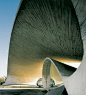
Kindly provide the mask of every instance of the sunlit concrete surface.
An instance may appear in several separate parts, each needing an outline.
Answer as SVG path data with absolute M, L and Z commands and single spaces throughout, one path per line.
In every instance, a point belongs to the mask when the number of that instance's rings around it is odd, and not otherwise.
M 69 76 L 71 76 L 76 70 L 76 68 L 70 66 L 60 62 L 54 60 L 49 58 L 46 58 L 43 65 L 42 76 L 42 81 L 44 89 L 46 89 L 48 91 L 50 88 L 50 76 L 52 79 L 52 74 L 50 69 L 51 67 L 51 63 L 52 63 L 56 70 L 57 71 L 54 71 L 59 73 L 59 77 L 58 76 L 56 80 L 56 76 L 58 75 L 54 75 L 53 79 L 54 79 L 57 84 L 59 82 L 57 82 L 59 78 L 60 76 L 61 78 L 62 79 L 64 84 L 65 84 L 65 79 L 67 81 Z
M 50 88 L 49 93 L 48 93 L 48 91 L 45 91 L 44 88 L 41 87 L 40 89 L 39 87 L 36 86 L 35 85 L 33 86 L 33 85 L 29 85 L 29 86 L 28 85 L 8 85 L 8 86 L 0 86 L 0 95 L 44 95 L 47 94 L 48 95 L 50 92 L 53 92 L 54 91 L 55 92 L 56 89 L 59 89 L 56 91 L 56 93 L 60 93 L 63 92 L 63 91 L 65 87 L 64 86 L 63 84 L 59 84 L 54 86 L 55 86 Z M 62 88 L 60 89 L 60 88 Z M 1 88 L 2 87 L 2 88 Z M 54 89 L 55 89 L 55 90 Z
M 19 9 L 16 16 L 12 31 L 10 42 L 9 52 L 8 63 L 7 79 L 5 84 L 21 84 L 23 83 L 36 84 L 36 82 L 41 76 L 42 78 L 42 69 L 43 63 L 46 57 L 55 58 L 53 57 L 57 58 L 59 57 L 62 58 L 66 58 L 78 60 L 82 61 L 83 51 L 83 47 L 81 38 L 81 34 L 77 16 L 76 15 L 74 8 L 72 4 L 71 0 L 42 0 L 29 0 L 31 1 L 26 0 L 22 0 L 20 4 Z
M 25 89 L 23 88 L 28 89 L 32 88 L 30 89 L 34 88 L 32 89 L 37 88 L 39 88 L 35 85 L 28 85 L 22 84 L 24 85 L 2 85 L 1 84 L 0 89 L 4 89 L 2 90 L 7 89 L 12 89 L 10 88 L 14 89 L 12 88 L 17 89 Z
M 52 62 L 56 69 L 59 73 L 62 79 L 67 91 L 68 95 L 85 95 L 86 93 L 85 88 L 86 86 L 85 81 L 86 77 L 85 73 L 86 69 L 85 67 L 86 57 L 85 52 L 84 54 L 81 65 L 80 65 L 78 69 L 75 68 L 65 64 L 61 63 L 59 63 L 59 62 L 49 58 L 46 58 L 44 62 L 43 69 L 43 74 L 42 72 L 43 79 L 43 83 L 44 89 L 49 90 L 49 86 L 50 87 L 49 85 L 50 83 L 49 84 L 50 80 L 49 82 L 50 78 L 50 73 L 51 75 L 50 70 L 51 62 Z M 63 95 L 65 95 L 64 93 Z
M 31 1 L 25 0 L 21 0 L 21 2 L 17 13 L 16 16 L 13 27 L 10 42 L 9 52 L 8 63 L 8 69 L 7 76 L 8 76 L 5 84 L 21 84 L 26 83 L 35 85 L 37 81 L 41 76 L 45 82 L 46 80 L 46 83 L 44 83 L 44 89 L 50 90 L 49 89 L 49 81 L 50 77 L 54 78 L 54 79 L 56 83 L 57 84 L 63 81 L 64 84 L 66 88 L 68 95 L 85 95 L 86 93 L 85 89 L 86 87 L 85 81 L 86 77 L 85 72 L 86 72 L 86 68 L 85 64 L 86 60 L 86 1 L 84 0 L 29 0 Z M 52 63 L 45 66 L 44 65 L 43 72 L 42 74 L 42 70 L 43 62 L 44 64 L 47 56 L 51 62 Z M 64 66 L 69 66 L 67 65 L 71 65 L 68 67 L 77 69 L 76 71 L 72 69 L 70 70 Z M 63 63 L 58 65 L 58 61 Z M 72 64 L 76 64 L 76 66 L 74 65 Z
M 68 65 L 73 67 L 78 68 L 80 66 L 81 62 L 80 60 L 71 59 L 67 58 L 57 58 L 53 57 L 55 58 L 52 57 L 52 59 L 53 59 L 60 62 Z
M 0 86 L 0 90 L 11 89 L 43 89 L 44 91 L 44 88 L 42 87 L 40 87 L 36 85 L 30 85 L 22 84 L 24 85 L 19 84 L 21 85 L 2 85 Z M 53 89 L 58 87 L 64 84 L 62 83 L 55 85 L 52 87 L 49 88 L 52 89 Z
M 43 87 L 40 88 L 35 85 L 11 85 L 5 86 L 7 85 L 3 86 L 0 86 L 0 95 L 45 95 L 45 94 L 49 92 L 47 91 L 45 91 Z M 55 89 L 61 88 L 59 87 L 62 86 L 62 84 L 57 84 L 59 85 L 56 85 L 50 88 L 50 91 L 53 91 Z M 63 88 L 61 91 L 63 91 L 64 87 L 64 85 Z
M 81 64 L 77 71 L 66 81 L 66 84 L 68 88 L 68 91 L 69 95 L 85 95 L 86 93 L 85 89 L 86 87 L 85 81 L 86 77 L 85 73 L 86 71 L 86 67 L 85 69 L 86 65 L 86 1 L 84 0 L 72 0 L 74 7 L 76 12 L 80 27 L 83 41 L 84 51 L 83 59 Z

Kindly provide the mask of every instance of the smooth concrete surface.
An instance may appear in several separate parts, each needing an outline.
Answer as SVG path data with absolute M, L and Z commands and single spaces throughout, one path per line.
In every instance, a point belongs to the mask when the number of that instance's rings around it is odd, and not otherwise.
M 86 69 L 86 63 L 85 65 L 86 59 L 86 53 L 83 57 L 82 62 L 78 69 L 76 71 L 76 69 L 72 67 L 68 67 L 67 65 L 63 65 L 62 63 L 58 63 L 58 62 L 52 59 L 48 58 L 45 59 L 43 67 L 43 73 L 45 71 L 42 76 L 43 76 L 43 84 L 45 85 L 43 85 L 46 90 L 49 90 L 49 84 L 48 86 L 49 82 L 47 85 L 47 81 L 48 83 L 50 79 L 47 77 L 50 76 L 49 71 L 50 73 L 50 69 L 46 70 L 44 69 L 46 68 L 50 68 L 46 66 L 51 66 L 48 64 L 51 64 L 51 61 L 53 63 L 60 75 L 66 88 L 68 95 L 85 95 L 86 93 L 86 89 L 85 91 L 86 85 L 85 83 L 86 79 L 85 81 L 86 77 L 86 73 L 85 75 Z M 47 72 L 48 70 L 48 74 Z
M 43 65 L 42 74 L 42 81 L 44 89 L 46 89 L 48 91 L 50 88 L 50 82 L 51 72 L 50 74 L 51 62 L 55 67 L 56 69 L 64 83 L 65 85 L 65 81 L 67 81 L 69 76 L 71 76 L 76 70 L 76 68 L 70 66 L 60 62 L 54 60 L 49 58 L 46 58 Z
M 16 16 L 12 31 L 10 42 L 9 52 L 8 61 L 8 67 L 6 84 L 15 84 L 28 83 L 32 83 L 36 84 L 36 82 L 41 76 L 42 78 L 42 68 L 43 62 L 46 57 L 50 57 L 50 58 L 54 57 L 57 58 L 59 57 L 64 58 L 68 58 L 73 59 L 82 60 L 83 52 L 83 46 L 81 37 L 80 28 L 76 14 L 72 3 L 71 0 L 22 0 L 20 4 L 20 6 Z
M 40 88 L 35 85 L 30 85 L 26 84 L 28 85 L 22 84 L 18 85 L 20 84 L 17 85 L 0 85 L 0 89 L 4 89 L 2 90 L 7 89 L 14 88 L 14 89 L 18 88 L 16 89 L 20 88 L 18 89 L 24 88 L 22 89 L 26 88 L 24 89 L 28 88 L 27 89 L 33 88 L 33 89 L 37 88 L 35 89 L 39 88 L 38 89 Z M 44 89 L 42 88 L 41 88 L 39 89 Z
M 69 77 L 65 84 L 68 90 L 68 92 L 69 94 L 67 95 L 86 95 L 86 91 L 85 90 L 86 86 L 85 82 L 86 76 L 85 74 L 86 70 L 85 66 L 86 68 L 86 0 L 72 0 L 72 2 L 74 6 L 76 12 L 80 27 L 83 41 L 84 53 L 81 65 L 80 66 L 77 70 L 73 75 Z
M 0 85 L 0 90 L 11 89 L 11 88 L 14 89 L 43 89 L 44 91 L 44 88 L 42 87 L 40 87 L 36 85 L 30 85 L 26 84 L 28 85 L 24 84 L 19 84 L 15 85 Z M 51 90 L 55 88 L 59 88 L 58 87 L 64 84 L 62 83 L 55 85 L 52 87 L 50 87 L 50 91 Z
M 83 58 L 82 62 L 80 66 L 73 75 L 68 78 L 64 83 L 67 89 L 68 95 L 85 95 L 86 93 L 86 89 L 85 91 L 86 85 L 85 83 L 86 79 L 85 81 L 86 77 L 86 73 L 85 75 L 86 70 L 85 66 L 86 67 L 85 61 L 86 63 L 86 55 L 84 55 Z

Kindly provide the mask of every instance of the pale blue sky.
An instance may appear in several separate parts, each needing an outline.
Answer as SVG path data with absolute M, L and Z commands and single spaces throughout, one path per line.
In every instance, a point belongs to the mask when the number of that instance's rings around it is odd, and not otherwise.
M 7 73 L 7 68 L 8 54 L 9 49 L 10 37 L 13 25 L 15 17 L 19 4 L 21 0 L 0 0 L 0 77 L 6 75 Z

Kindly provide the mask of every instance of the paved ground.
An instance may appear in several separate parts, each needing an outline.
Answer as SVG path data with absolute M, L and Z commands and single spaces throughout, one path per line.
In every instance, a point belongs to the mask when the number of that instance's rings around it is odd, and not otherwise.
M 27 85 L 3 85 L 1 86 L 0 87 L 0 95 L 44 95 L 48 92 L 46 91 L 41 87 L 42 88 L 40 88 L 36 86 L 32 85 L 34 86 L 30 85 L 31 86 Z M 55 86 L 50 88 L 50 90 L 52 90 L 58 87 L 60 85 L 55 85 Z
M 57 88 L 55 88 L 47 92 L 45 95 L 68 95 L 67 91 L 66 90 L 64 85 L 62 85 Z
M 39 89 L 41 90 L 37 89 L 6 89 L 4 90 L 0 90 L 0 95 L 45 95 L 47 92 L 43 90 Z
M 29 88 L 23 89 L 21 88 L 22 89 L 17 88 L 19 89 L 15 88 L 12 88 L 8 89 L 10 88 L 4 89 L 0 89 L 0 95 L 68 95 L 64 86 L 63 84 L 62 86 L 61 86 L 57 88 L 52 89 L 49 91 L 48 92 L 43 89 L 44 88 L 38 88 L 40 89 L 36 88 Z

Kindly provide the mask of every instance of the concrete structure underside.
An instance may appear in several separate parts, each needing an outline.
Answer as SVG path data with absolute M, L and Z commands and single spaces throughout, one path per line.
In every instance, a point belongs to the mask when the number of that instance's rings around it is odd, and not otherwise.
M 86 76 L 84 75 L 86 70 L 85 69 L 85 64 L 86 56 L 85 58 L 86 40 L 85 42 L 86 36 L 86 1 L 84 0 L 34 0 L 21 0 L 20 4 L 14 23 L 11 36 L 10 43 L 8 60 L 8 64 L 7 79 L 5 84 L 17 84 L 30 83 L 34 83 L 41 77 L 43 77 L 43 80 L 44 88 L 48 90 L 49 88 L 49 84 L 47 81 L 49 82 L 50 76 L 51 62 L 52 62 L 57 72 L 55 76 L 54 76 L 56 83 L 63 81 L 65 86 L 68 93 L 68 95 L 85 95 L 86 93 L 85 89 L 86 85 L 86 84 L 84 84 Z M 68 68 L 72 68 L 73 69 L 68 69 L 67 65 L 61 65 L 62 63 L 61 64 L 60 62 L 60 66 L 58 61 L 53 60 L 54 58 L 58 59 L 59 58 L 64 58 L 78 60 L 82 60 L 82 63 L 79 68 L 75 71 L 75 68 L 70 67 Z M 46 61 L 47 60 L 50 62 L 46 63 Z M 43 69 L 42 71 L 42 67 L 43 65 Z M 50 57 L 48 58 L 45 57 Z M 44 61 L 44 66 L 43 64 Z M 67 66 L 67 71 L 66 69 Z

